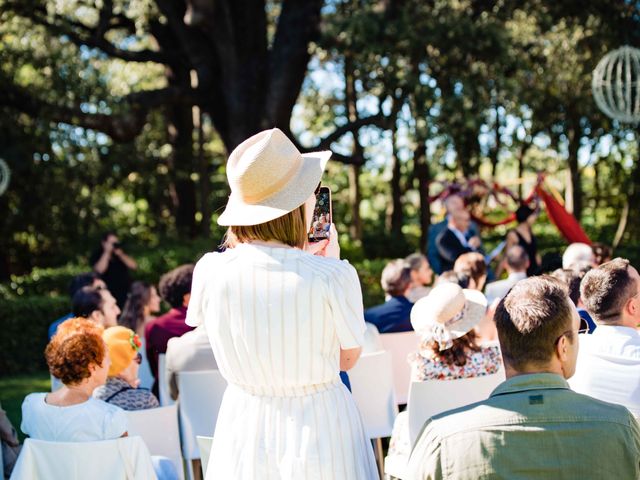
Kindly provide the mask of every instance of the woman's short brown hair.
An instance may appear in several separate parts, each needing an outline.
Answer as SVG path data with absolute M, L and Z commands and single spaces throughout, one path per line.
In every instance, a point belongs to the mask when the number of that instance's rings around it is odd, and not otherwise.
M 45 358 L 51 374 L 66 385 L 74 385 L 91 376 L 90 365 L 102 365 L 106 352 L 106 347 L 102 335 L 103 328 L 90 320 L 79 318 L 74 318 L 64 322 L 59 326 L 58 330 L 45 349 Z
M 451 347 L 445 350 L 440 351 L 440 344 L 435 340 L 426 341 L 421 344 L 421 350 L 426 350 L 432 352 L 434 356 L 445 364 L 450 367 L 457 366 L 461 367 L 466 364 L 468 356 L 468 352 L 477 352 L 482 349 L 477 345 L 477 335 L 473 329 L 463 336 L 453 340 Z
M 307 240 L 307 233 L 305 211 L 305 206 L 303 203 L 300 207 L 282 216 L 264 223 L 250 226 L 230 226 L 227 231 L 223 243 L 223 247 L 232 248 L 239 244 L 255 240 L 262 241 L 279 241 L 292 247 L 303 248 Z

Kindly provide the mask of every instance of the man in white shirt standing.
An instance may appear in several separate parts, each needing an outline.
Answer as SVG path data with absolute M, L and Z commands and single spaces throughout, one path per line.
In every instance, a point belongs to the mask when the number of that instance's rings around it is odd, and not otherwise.
M 509 275 L 506 279 L 493 282 L 488 284 L 485 290 L 485 295 L 490 306 L 495 300 L 502 299 L 517 282 L 527 277 L 526 272 L 529 266 L 529 257 L 523 248 L 519 245 L 514 245 L 507 250 L 505 255 L 506 261 L 506 269 Z
M 590 335 L 580 335 L 580 347 L 576 373 L 569 382 L 573 390 L 605 401 L 622 405 L 628 408 L 635 417 L 640 416 L 640 335 L 636 329 L 640 321 L 640 274 L 626 259 L 617 258 L 587 272 L 581 283 L 581 297 L 585 307 L 597 324 L 596 330 Z

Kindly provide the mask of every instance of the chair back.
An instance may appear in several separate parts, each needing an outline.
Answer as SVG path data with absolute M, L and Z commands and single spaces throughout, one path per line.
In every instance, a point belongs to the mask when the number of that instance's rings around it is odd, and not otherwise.
M 54 392 L 63 386 L 62 382 L 59 379 L 50 374 L 51 388 L 51 392 Z
M 392 361 L 391 353 L 387 351 L 381 351 L 362 355 L 356 364 L 348 373 L 354 400 L 361 414 L 366 432 L 370 439 L 386 437 L 390 437 L 392 432 L 394 420 L 398 412 L 394 391 Z
M 218 370 L 208 370 L 205 371 L 179 372 L 178 377 L 179 399 L 179 412 L 183 457 L 188 460 L 200 458 L 196 436 L 206 436 L 213 437 L 218 414 L 227 383 Z
M 156 478 L 149 452 L 141 437 L 131 436 L 112 440 L 93 442 L 52 442 L 30 439 L 26 439 L 11 476 L 10 480 L 49 480 L 54 479 L 77 480 L 151 480 Z
M 487 399 L 491 393 L 499 384 L 505 380 L 505 373 L 503 368 L 494 374 L 470 378 L 451 380 L 431 380 L 419 382 L 412 382 L 409 395 L 409 402 L 407 407 L 409 419 L 409 433 L 412 446 L 414 444 L 425 422 L 431 417 L 449 410 L 457 408 Z
M 200 453 L 201 458 L 202 478 L 206 478 L 206 473 L 213 441 L 213 437 L 197 436 L 197 442 Z
M 171 397 L 169 393 L 166 371 L 166 354 L 158 354 L 158 382 L 159 402 L 161 406 L 166 406 L 174 404 L 175 402 Z
M 393 372 L 394 387 L 396 400 L 399 405 L 407 403 L 411 372 L 407 358 L 410 353 L 417 351 L 420 342 L 419 337 L 413 330 L 409 332 L 387 333 L 379 335 L 385 350 L 391 353 Z
M 140 347 L 139 352 L 142 357 L 138 372 L 138 377 L 140 381 L 139 388 L 145 388 L 151 390 L 153 386 L 155 380 L 152 373 L 148 360 L 146 353 L 145 342 L 143 338 L 141 338 L 142 342 L 142 347 Z
M 180 480 L 184 479 L 184 473 L 182 456 L 181 452 L 177 405 L 134 411 L 127 411 L 129 427 L 128 431 L 130 435 L 136 435 L 141 437 L 150 451 L 151 455 L 155 455 L 167 457 L 174 463 Z

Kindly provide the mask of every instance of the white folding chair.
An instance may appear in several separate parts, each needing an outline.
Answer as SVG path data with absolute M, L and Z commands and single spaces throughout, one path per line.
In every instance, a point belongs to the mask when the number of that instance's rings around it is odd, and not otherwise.
M 213 437 L 197 436 L 197 441 L 201 459 L 202 478 L 205 479 L 210 453 L 212 447 Z
M 174 404 L 175 402 L 171 397 L 169 393 L 168 385 L 166 375 L 166 354 L 158 354 L 158 382 L 159 402 L 161 406 L 166 406 Z
M 141 437 L 131 436 L 113 440 L 93 442 L 49 442 L 40 440 L 26 439 L 11 476 L 10 480 L 49 480 L 54 479 L 77 480 L 89 479 L 94 480 L 154 480 L 156 477 L 149 452 Z
M 424 424 L 429 418 L 446 411 L 487 399 L 492 391 L 505 379 L 505 373 L 503 369 L 494 374 L 477 377 L 452 380 L 431 380 L 411 383 L 407 408 L 409 435 L 412 448 Z M 385 474 L 393 477 L 404 478 L 404 472 L 408 458 L 399 455 L 385 457 Z
M 201 458 L 196 438 L 198 436 L 213 436 L 219 410 L 227 383 L 218 370 L 203 371 L 183 372 L 178 373 L 179 404 L 179 414 L 183 456 L 186 460 L 189 479 L 193 479 L 193 469 L 192 460 Z
M 139 388 L 145 388 L 151 390 L 153 386 L 155 380 L 152 373 L 148 360 L 144 343 L 144 339 L 143 339 L 143 344 L 139 351 L 141 355 L 142 359 L 139 368 L 138 373 L 138 377 L 140 381 Z
M 151 454 L 166 457 L 172 460 L 178 472 L 180 480 L 184 480 L 184 470 L 180 442 L 180 436 L 178 424 L 178 418 L 177 405 L 134 411 L 127 411 L 129 427 L 128 434 L 140 436 L 143 439 Z
M 432 380 L 421 382 L 411 382 L 409 401 L 407 408 L 409 417 L 409 430 L 411 445 L 415 444 L 417 437 L 426 421 L 431 417 L 440 413 L 487 399 L 491 393 L 499 384 L 505 380 L 505 373 L 503 368 L 494 374 L 477 377 L 452 380 Z
M 420 341 L 418 335 L 413 331 L 408 332 L 390 333 L 381 334 L 380 337 L 385 350 L 390 351 L 392 358 L 394 387 L 396 400 L 399 405 L 406 404 L 408 400 L 408 395 L 410 380 L 410 367 L 407 358 L 410 353 L 417 351 Z
M 376 452 L 381 476 L 383 472 L 383 455 L 381 438 L 391 436 L 395 417 L 398 413 L 394 390 L 391 352 L 386 351 L 381 351 L 361 356 L 356 364 L 348 373 L 354 400 L 361 414 L 366 432 L 370 439 L 376 439 Z

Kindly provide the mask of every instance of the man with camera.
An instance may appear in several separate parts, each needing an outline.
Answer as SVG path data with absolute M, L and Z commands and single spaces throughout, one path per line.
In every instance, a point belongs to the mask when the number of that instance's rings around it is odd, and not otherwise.
M 124 252 L 123 248 L 117 236 L 114 232 L 106 232 L 101 239 L 101 248 L 93 252 L 90 259 L 90 263 L 95 271 L 99 274 L 106 284 L 108 289 L 116 299 L 118 306 L 122 309 L 126 300 L 131 281 L 129 270 L 133 270 L 137 269 L 137 264 L 135 260 Z

